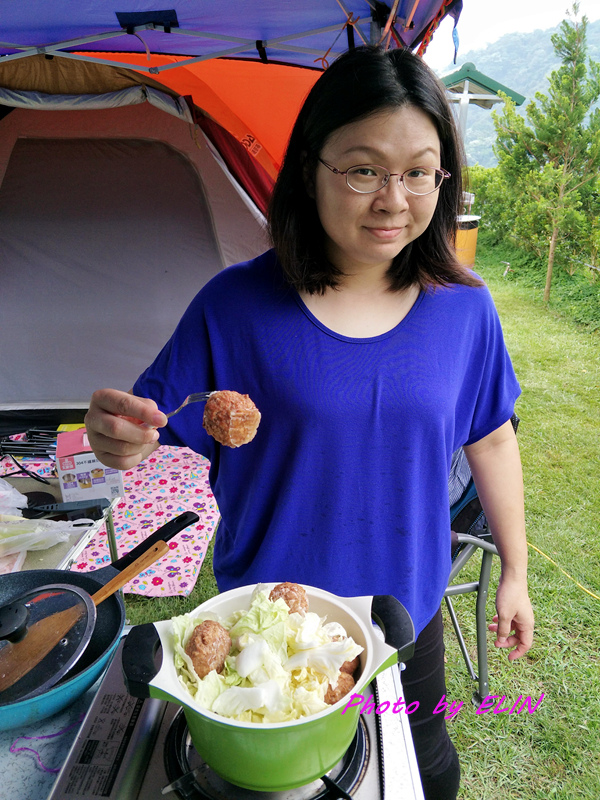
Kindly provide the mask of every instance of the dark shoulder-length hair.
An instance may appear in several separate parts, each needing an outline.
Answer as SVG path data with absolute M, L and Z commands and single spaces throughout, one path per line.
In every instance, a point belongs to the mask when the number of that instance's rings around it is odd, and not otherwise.
M 324 248 L 324 232 L 317 213 L 315 201 L 307 193 L 304 178 L 316 169 L 318 159 L 328 138 L 341 127 L 383 110 L 413 106 L 427 113 L 438 133 L 441 147 L 441 166 L 452 175 L 442 182 L 434 215 L 427 229 L 395 257 L 389 269 L 390 289 L 399 290 L 417 283 L 423 288 L 457 283 L 471 285 L 482 284 L 474 275 L 457 261 L 454 249 L 456 218 L 462 208 L 462 181 L 463 151 L 443 85 L 420 58 L 407 49 L 386 50 L 373 46 L 364 46 L 343 53 L 319 78 L 306 99 L 293 128 L 284 159 L 271 199 L 267 215 L 270 237 L 289 283 L 297 289 L 319 294 L 339 283 L 342 272 L 327 260 Z

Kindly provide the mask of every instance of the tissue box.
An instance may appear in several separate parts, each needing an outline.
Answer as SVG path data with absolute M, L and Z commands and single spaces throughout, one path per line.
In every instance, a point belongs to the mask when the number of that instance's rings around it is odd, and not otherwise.
M 124 494 L 123 481 L 121 471 L 107 467 L 98 461 L 90 446 L 85 428 L 59 433 L 57 439 L 56 466 L 62 497 L 64 502 L 105 498 L 111 500 Z

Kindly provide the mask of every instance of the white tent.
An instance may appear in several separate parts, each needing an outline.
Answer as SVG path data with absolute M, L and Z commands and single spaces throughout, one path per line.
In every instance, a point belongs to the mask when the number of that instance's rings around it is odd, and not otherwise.
M 193 119 L 185 102 L 168 91 L 140 83 L 135 77 L 131 86 L 113 91 L 52 94 L 0 88 L 0 108 L 13 107 L 0 121 L 0 412 L 18 409 L 86 408 L 92 391 L 104 385 L 127 389 L 164 344 L 192 297 L 211 276 L 227 265 L 252 257 L 267 248 L 263 217 Z

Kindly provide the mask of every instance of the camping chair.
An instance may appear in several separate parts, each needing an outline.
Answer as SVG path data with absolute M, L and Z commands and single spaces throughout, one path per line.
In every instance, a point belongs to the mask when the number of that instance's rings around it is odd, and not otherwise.
M 479 685 L 473 696 L 473 703 L 479 706 L 489 693 L 489 681 L 487 647 L 487 625 L 486 604 L 489 588 L 493 556 L 498 554 L 472 478 L 470 478 L 460 499 L 452 505 L 450 512 L 452 528 L 452 565 L 448 586 L 443 596 L 456 634 L 461 652 L 471 679 Z M 477 674 L 474 670 L 452 601 L 453 596 L 469 593 L 477 593 L 475 614 L 477 646 Z M 469 582 L 455 584 L 453 583 L 468 561 L 480 551 L 482 556 L 478 580 Z M 511 422 L 516 433 L 520 418 L 513 414 Z

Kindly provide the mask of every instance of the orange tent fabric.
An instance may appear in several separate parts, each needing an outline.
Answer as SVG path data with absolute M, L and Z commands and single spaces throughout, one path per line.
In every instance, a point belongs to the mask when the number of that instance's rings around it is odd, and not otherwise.
M 320 68 L 313 69 L 237 59 L 212 59 L 202 62 L 170 69 L 149 76 L 183 96 L 191 96 L 195 105 L 201 108 L 234 136 L 259 162 L 271 177 L 275 178 L 281 164 L 289 136 L 298 112 L 306 96 L 322 72 Z M 117 57 L 133 69 L 138 65 L 145 67 L 173 64 L 184 61 L 185 57 L 152 55 L 149 60 L 145 54 L 129 53 L 87 53 L 98 58 L 113 60 Z

